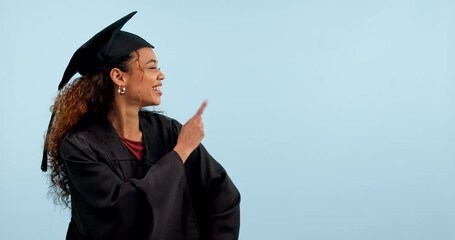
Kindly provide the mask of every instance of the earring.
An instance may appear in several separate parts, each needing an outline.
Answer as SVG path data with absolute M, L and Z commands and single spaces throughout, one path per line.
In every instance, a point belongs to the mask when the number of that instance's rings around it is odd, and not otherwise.
M 126 90 L 125 86 L 123 85 L 121 86 L 119 86 L 118 89 L 118 93 L 121 95 L 125 94 Z

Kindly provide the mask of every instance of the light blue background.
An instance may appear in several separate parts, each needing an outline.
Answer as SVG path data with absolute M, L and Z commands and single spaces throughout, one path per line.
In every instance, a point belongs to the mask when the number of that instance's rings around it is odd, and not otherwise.
M 115 20 L 134 10 L 140 11 L 124 28 L 145 38 L 155 45 L 160 64 L 165 74 L 163 104 L 158 108 L 183 123 L 193 114 L 204 98 L 210 101 L 204 117 L 206 132 L 204 143 L 212 154 L 224 165 L 242 193 L 242 216 L 241 239 L 382 240 L 455 240 L 455 44 L 455 5 L 453 1 L 432 0 L 420 1 L 362 1 L 358 0 L 288 1 L 46 1 L 2 0 L 0 4 L 0 82 L 1 137 L 0 194 L 0 239 L 64 239 L 69 218 L 68 211 L 55 206 L 47 194 L 47 176 L 39 170 L 44 133 L 50 117 L 49 108 L 64 70 L 73 52 L 94 34 Z

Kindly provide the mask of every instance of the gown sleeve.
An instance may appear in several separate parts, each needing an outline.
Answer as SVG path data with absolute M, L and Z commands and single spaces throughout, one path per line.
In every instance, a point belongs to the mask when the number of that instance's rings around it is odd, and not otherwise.
M 220 240 L 238 240 L 240 224 L 240 193 L 228 175 L 226 171 L 208 152 L 201 143 L 190 155 L 184 165 L 192 203 L 199 225 L 201 235 L 201 239 Z M 174 122 L 175 131 L 179 132 L 181 128 L 181 123 Z
M 198 239 L 197 227 L 190 206 L 184 167 L 179 156 L 175 151 L 171 151 L 161 158 L 154 166 L 149 169 L 144 178 L 124 181 L 117 176 L 104 162 L 106 157 L 102 155 L 96 155 L 85 137 L 74 134 L 68 134 L 63 140 L 60 151 L 61 157 L 66 169 L 66 173 L 70 188 L 72 200 L 72 223 L 84 239 Z

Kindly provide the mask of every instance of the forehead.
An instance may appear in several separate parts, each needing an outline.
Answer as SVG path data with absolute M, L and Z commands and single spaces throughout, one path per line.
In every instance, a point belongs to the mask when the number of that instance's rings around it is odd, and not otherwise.
M 158 61 L 154 52 L 152 48 L 146 47 L 145 48 L 141 48 L 137 50 L 137 52 L 139 55 L 139 62 L 143 63 L 145 64 L 150 62 L 151 63 L 157 63 Z

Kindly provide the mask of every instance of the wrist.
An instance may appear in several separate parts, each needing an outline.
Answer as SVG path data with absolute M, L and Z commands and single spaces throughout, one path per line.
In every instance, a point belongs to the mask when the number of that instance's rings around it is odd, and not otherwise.
M 178 146 L 176 146 L 173 150 L 179 155 L 182 160 L 182 162 L 185 162 L 189 156 L 189 153 Z

